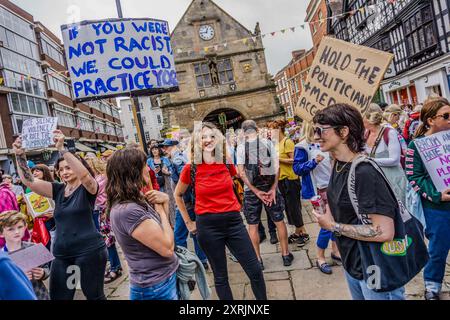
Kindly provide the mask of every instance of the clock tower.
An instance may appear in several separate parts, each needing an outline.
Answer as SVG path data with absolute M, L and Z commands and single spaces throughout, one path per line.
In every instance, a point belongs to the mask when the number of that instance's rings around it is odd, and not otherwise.
M 208 121 L 216 123 L 222 129 L 233 127 L 237 129 L 244 120 L 253 119 L 261 123 L 280 118 L 284 118 L 284 114 L 278 107 L 275 101 L 275 86 L 268 71 L 259 26 L 252 32 L 240 23 L 211 0 L 193 0 L 171 34 L 180 91 L 175 93 L 165 94 L 159 96 L 154 99 L 162 109 L 165 129 L 176 126 L 192 130 L 195 121 Z

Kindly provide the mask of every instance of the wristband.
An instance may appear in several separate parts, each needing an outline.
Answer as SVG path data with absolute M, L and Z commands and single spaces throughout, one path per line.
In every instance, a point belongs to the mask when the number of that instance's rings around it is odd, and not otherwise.
M 331 231 L 333 232 L 333 233 L 336 237 L 340 237 L 342 236 L 341 231 L 341 224 L 337 223 L 335 223 Z

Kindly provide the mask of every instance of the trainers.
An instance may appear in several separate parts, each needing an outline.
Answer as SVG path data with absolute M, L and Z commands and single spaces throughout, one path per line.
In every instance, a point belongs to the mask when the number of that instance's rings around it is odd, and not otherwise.
M 286 266 L 291 266 L 292 264 L 293 259 L 294 261 L 294 257 L 292 253 L 290 253 L 286 256 L 282 256 L 283 261 L 283 265 Z
M 301 235 L 302 239 L 303 237 L 304 243 L 308 243 L 310 241 L 310 237 L 309 234 L 307 234 L 305 233 Z
M 295 233 L 291 234 L 288 238 L 288 243 L 293 244 L 291 243 L 295 243 L 298 239 L 302 238 L 300 237 L 302 236 Z
M 426 290 L 425 293 L 425 300 L 440 300 L 439 293 L 434 292 Z
M 277 237 L 277 234 L 276 233 L 272 233 L 271 235 L 270 233 L 270 243 L 273 244 L 277 244 L 279 241 Z

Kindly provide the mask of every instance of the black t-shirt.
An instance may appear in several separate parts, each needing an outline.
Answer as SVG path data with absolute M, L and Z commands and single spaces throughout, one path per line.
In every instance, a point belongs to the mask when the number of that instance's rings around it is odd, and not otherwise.
M 64 195 L 65 185 L 60 183 L 52 183 L 53 191 L 53 199 L 55 203 L 54 217 L 56 224 L 56 234 L 53 255 L 57 257 L 69 258 L 83 255 L 102 248 L 105 244 L 101 235 L 96 229 L 92 215 L 96 198 L 96 195 L 90 194 L 82 184 L 67 198 Z
M 356 169 L 356 193 L 358 200 L 360 214 L 379 214 L 393 218 L 398 210 L 398 205 L 394 197 L 389 190 L 387 184 L 384 179 L 376 169 L 369 163 L 360 163 Z M 328 202 L 333 216 L 336 222 L 343 224 L 355 225 L 361 224 L 354 210 L 348 192 L 347 183 L 351 162 L 339 173 L 336 172 L 336 164 L 333 169 L 329 184 L 327 191 Z M 344 269 L 353 277 L 357 279 L 363 279 L 361 263 L 361 258 L 358 248 L 358 241 L 344 236 L 335 238 L 342 258 Z M 338 168 L 341 168 L 346 164 L 337 160 Z

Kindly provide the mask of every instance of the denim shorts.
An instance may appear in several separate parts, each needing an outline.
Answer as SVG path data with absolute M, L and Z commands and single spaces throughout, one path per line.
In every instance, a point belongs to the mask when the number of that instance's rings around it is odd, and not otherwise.
M 178 300 L 177 281 L 177 277 L 175 272 L 171 277 L 153 286 L 144 288 L 132 285 L 130 285 L 130 300 Z
M 263 202 L 250 190 L 246 190 L 244 194 L 244 214 L 249 225 L 256 225 L 260 223 L 262 210 L 263 205 L 267 213 L 270 217 L 273 222 L 279 222 L 284 220 L 284 214 L 283 212 L 285 208 L 283 198 L 279 190 L 277 188 L 276 195 L 276 203 L 272 203 L 272 206 L 269 207 L 263 204 Z

